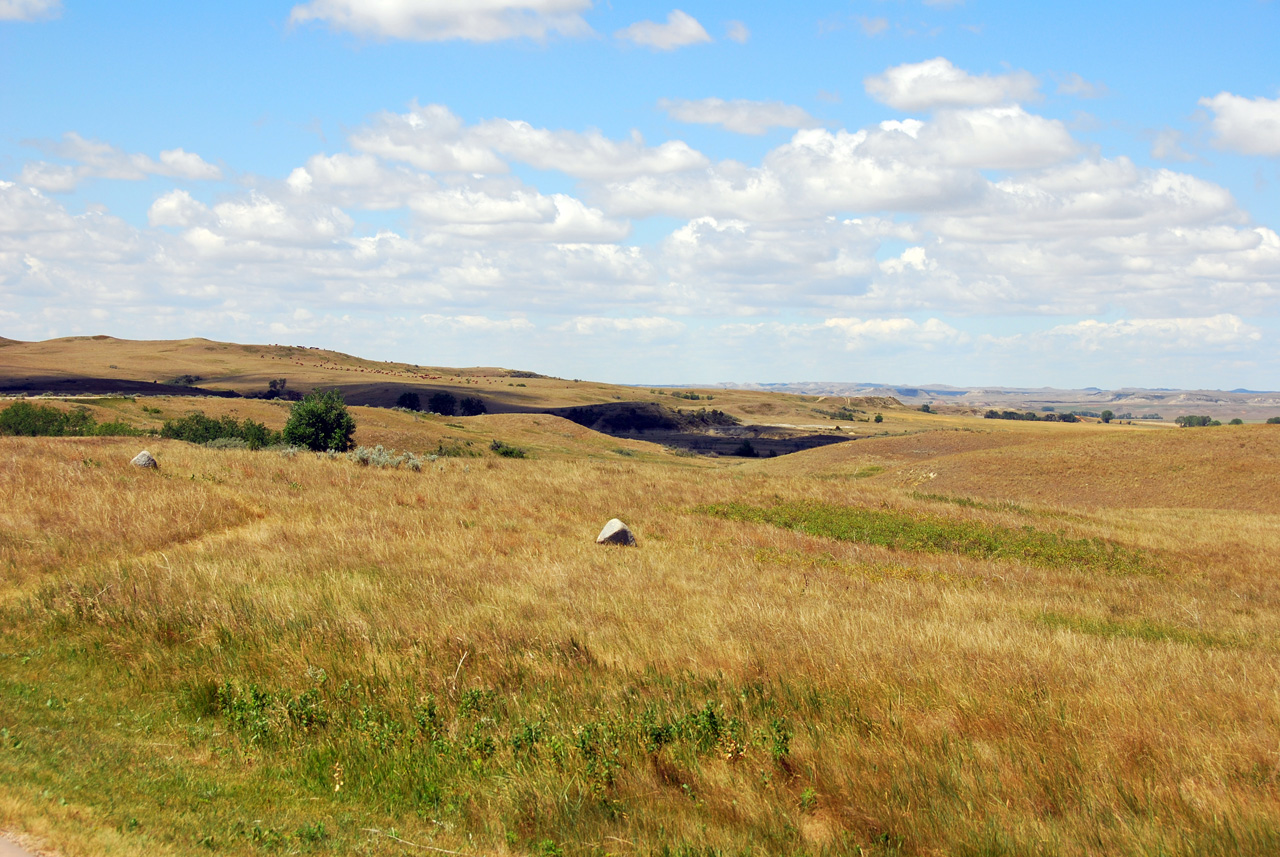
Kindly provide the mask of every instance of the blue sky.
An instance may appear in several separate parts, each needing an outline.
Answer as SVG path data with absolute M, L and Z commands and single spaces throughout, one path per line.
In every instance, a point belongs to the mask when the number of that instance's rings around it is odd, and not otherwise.
M 1280 2 L 1035 4 L 986 2 L 608 3 L 585 0 L 350 0 L 201 4 L 0 0 L 0 335 L 22 339 L 100 333 L 131 338 L 208 338 L 329 346 L 371 357 L 441 365 L 496 365 L 628 383 L 877 379 L 902 383 L 1259 388 L 1279 387 L 1280 281 Z

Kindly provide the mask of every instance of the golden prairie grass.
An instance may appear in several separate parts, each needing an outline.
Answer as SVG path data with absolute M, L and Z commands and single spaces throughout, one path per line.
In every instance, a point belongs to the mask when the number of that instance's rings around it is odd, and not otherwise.
M 757 463 L 692 460 L 599 436 L 550 417 L 495 416 L 445 422 L 371 411 L 360 430 L 399 448 L 429 449 L 444 434 L 504 439 L 536 450 L 534 459 L 442 458 L 418 473 L 359 467 L 349 461 L 149 442 L 159 473 L 130 469 L 136 439 L 2 439 L 0 569 L 0 776 L 8 785 L 0 823 L 42 834 L 74 853 L 406 853 L 402 840 L 463 853 L 558 854 L 1194 854 L 1273 853 L 1280 844 L 1280 643 L 1275 576 L 1280 514 L 1260 501 L 1277 451 L 1280 433 L 1221 429 L 1159 433 L 939 432 L 850 443 Z M 701 514 L 698 507 L 719 503 L 851 506 L 1010 532 L 1025 529 L 1139 549 L 1158 563 L 1157 573 L 1121 574 L 950 551 L 916 552 Z M 593 535 L 613 515 L 637 529 L 639 549 L 598 548 Z M 1181 493 L 1144 489 L 1142 504 L 1116 488 L 1144 466 Z

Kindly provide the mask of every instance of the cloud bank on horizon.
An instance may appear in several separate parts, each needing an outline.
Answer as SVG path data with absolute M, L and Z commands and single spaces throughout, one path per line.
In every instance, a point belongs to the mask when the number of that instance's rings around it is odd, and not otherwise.
M 96 332 L 144 339 L 188 336 L 319 345 L 424 364 L 496 364 L 628 383 L 855 380 L 1072 386 L 1276 387 L 1280 382 L 1280 205 L 1280 70 L 1240 46 L 1238 27 L 1280 22 L 1276 8 L 1243 2 L 1223 13 L 1222 33 L 1186 31 L 1203 56 L 1180 55 L 1182 87 L 1155 88 L 1169 44 L 1100 66 L 1096 50 L 1073 55 L 1069 28 L 1092 34 L 1104 5 L 1082 9 L 1055 41 L 1004 3 L 965 3 L 817 4 L 806 14 L 738 3 L 616 9 L 586 0 L 311 0 L 264 13 L 248 2 L 139 27 L 103 2 L 0 0 L 0 34 L 17 47 L 10 62 L 33 92 L 5 92 L 13 140 L 0 148 L 0 335 L 24 340 Z M 243 54 L 243 69 L 217 65 Z

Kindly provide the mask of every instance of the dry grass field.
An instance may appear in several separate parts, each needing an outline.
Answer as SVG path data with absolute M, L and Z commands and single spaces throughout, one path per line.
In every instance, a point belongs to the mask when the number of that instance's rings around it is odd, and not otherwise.
M 0 438 L 0 828 L 24 833 L 65 855 L 293 854 L 728 855 L 750 854 L 1219 855 L 1280 853 L 1280 426 L 1183 429 L 1012 423 L 885 411 L 887 435 L 767 460 L 704 459 L 598 434 L 551 416 L 507 413 L 460 419 L 355 407 L 358 443 L 428 453 L 446 443 L 475 453 L 430 461 L 420 472 L 362 466 L 344 457 L 224 450 L 144 438 Z M 287 406 L 255 400 L 138 398 L 87 403 L 143 427 L 195 408 L 283 425 Z M 597 547 L 594 534 L 615 515 L 637 530 L 638 548 Z M 745 404 L 800 415 L 812 405 L 754 393 Z M 144 444 L 161 461 L 159 471 L 139 471 L 127 462 Z M 526 459 L 500 458 L 488 450 L 494 438 L 528 450 Z

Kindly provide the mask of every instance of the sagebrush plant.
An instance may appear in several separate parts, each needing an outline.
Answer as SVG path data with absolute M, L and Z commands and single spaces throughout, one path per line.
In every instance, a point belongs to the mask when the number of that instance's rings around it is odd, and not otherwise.
M 385 449 L 380 444 L 372 448 L 361 446 L 357 447 L 346 454 L 347 459 L 360 465 L 394 469 L 402 467 L 414 471 L 419 471 L 428 460 L 433 460 L 433 457 L 422 458 L 411 452 L 398 453 L 393 449 Z
M 158 473 L 128 466 L 137 444 L 102 438 L 0 438 L 0 713 L 0 826 L 38 834 L 67 854 L 312 853 L 390 855 L 435 849 L 470 854 L 1271 854 L 1280 846 L 1275 748 L 1280 745 L 1280 588 L 1272 559 L 1280 552 L 1280 434 L 1265 425 L 1228 431 L 1072 434 L 1080 427 L 1030 421 L 995 431 L 878 438 L 772 459 L 686 459 L 640 443 L 630 458 L 613 453 L 619 442 L 545 418 L 506 414 L 458 429 L 388 412 L 386 435 L 368 435 L 365 447 L 429 449 L 448 430 L 484 449 L 498 435 L 538 451 L 532 460 L 441 458 L 421 472 L 354 465 L 343 456 L 276 456 L 157 440 Z M 593 544 L 602 523 L 616 515 L 646 533 L 640 548 L 611 550 Z M 362 411 L 362 431 L 381 417 Z

